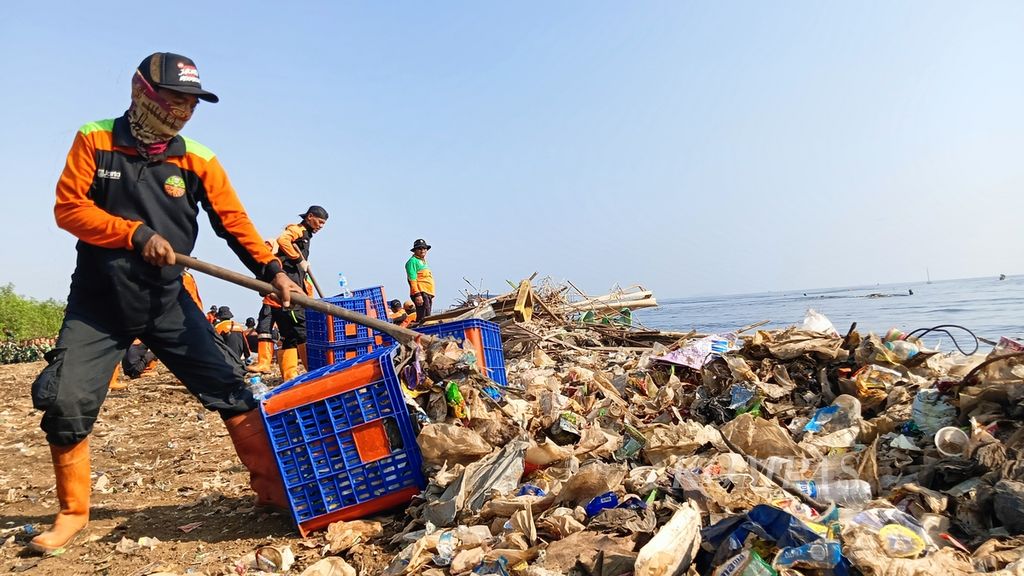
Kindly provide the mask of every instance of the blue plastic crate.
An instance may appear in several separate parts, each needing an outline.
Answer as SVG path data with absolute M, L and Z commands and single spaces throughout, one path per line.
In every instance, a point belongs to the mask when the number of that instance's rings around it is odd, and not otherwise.
M 381 347 L 388 347 L 395 343 L 391 336 L 384 334 L 378 334 L 368 339 L 338 344 L 319 345 L 307 342 L 307 358 L 309 363 L 308 370 L 315 370 L 338 362 L 355 358 L 372 352 Z
M 304 534 L 339 520 L 356 518 L 391 507 L 426 487 L 421 468 L 422 460 L 394 364 L 395 346 L 377 349 L 370 354 L 312 371 L 279 386 L 260 403 L 269 439 L 278 464 L 296 523 Z M 356 375 L 373 374 L 366 382 L 342 372 L 353 370 Z M 289 402 L 299 398 L 312 400 L 292 407 Z
M 372 338 L 380 333 L 361 325 L 336 318 L 329 318 L 321 312 L 308 308 L 305 313 L 307 342 L 315 345 L 324 346 L 330 344 L 355 343 Z M 387 321 L 388 317 L 384 294 L 382 286 L 353 290 L 351 297 L 335 296 L 321 300 L 342 308 L 382 320 Z
M 417 331 L 442 338 L 453 337 L 461 343 L 466 337 L 466 331 L 470 329 L 479 329 L 481 334 L 484 357 L 481 362 L 485 372 L 490 379 L 504 386 L 508 385 L 507 380 L 504 356 L 499 326 L 492 322 L 476 319 L 444 323 L 421 327 L 413 328 Z

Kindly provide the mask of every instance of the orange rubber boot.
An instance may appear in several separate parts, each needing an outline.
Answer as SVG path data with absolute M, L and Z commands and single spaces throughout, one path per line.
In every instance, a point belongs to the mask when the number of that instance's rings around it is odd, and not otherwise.
M 128 388 L 128 382 L 122 381 L 121 377 L 122 371 L 120 363 L 116 365 L 108 386 L 109 390 L 122 390 Z
M 65 547 L 76 537 L 89 521 L 89 505 L 91 488 L 90 469 L 89 442 L 88 438 L 70 446 L 50 445 L 56 480 L 56 491 L 60 508 L 52 527 L 31 540 L 28 546 L 33 550 L 48 554 Z
M 278 467 L 267 436 L 262 418 L 258 410 L 252 410 L 224 420 L 227 429 L 239 458 L 250 474 L 250 486 L 256 494 L 256 504 L 288 512 L 290 508 Z
M 273 342 L 269 340 L 259 340 L 257 351 L 257 363 L 247 369 L 249 372 L 268 373 L 272 372 L 272 366 L 274 354 L 273 346 Z
M 288 348 L 281 351 L 280 366 L 283 380 L 287 381 L 295 378 L 299 375 L 298 366 L 298 353 L 296 348 Z

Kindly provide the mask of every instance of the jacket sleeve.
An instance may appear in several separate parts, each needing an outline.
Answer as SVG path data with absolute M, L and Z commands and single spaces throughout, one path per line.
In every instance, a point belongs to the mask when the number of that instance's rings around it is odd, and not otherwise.
M 101 208 L 94 202 L 89 193 L 96 170 L 95 147 L 83 132 L 79 130 L 68 154 L 66 164 L 57 185 L 54 212 L 57 225 L 86 243 L 105 248 L 120 249 L 131 249 L 137 245 L 140 249 L 149 236 L 140 235 L 133 243 L 133 237 L 143 223 L 114 216 Z
M 212 157 L 196 166 L 196 172 L 202 181 L 204 193 L 200 195 L 200 201 L 209 218 L 216 234 L 225 240 L 244 265 L 257 276 L 269 281 L 282 270 L 280 261 L 273 255 L 249 218 L 226 174 L 216 157 Z
M 407 277 L 410 287 L 410 294 L 415 295 L 422 291 L 420 288 L 418 281 L 418 273 L 415 261 L 415 258 L 411 258 L 407 261 L 406 266 Z
M 284 253 L 290 261 L 298 261 L 302 259 L 302 256 L 298 249 L 294 246 L 293 242 L 299 238 L 303 233 L 301 226 L 289 225 L 277 239 L 279 251 Z

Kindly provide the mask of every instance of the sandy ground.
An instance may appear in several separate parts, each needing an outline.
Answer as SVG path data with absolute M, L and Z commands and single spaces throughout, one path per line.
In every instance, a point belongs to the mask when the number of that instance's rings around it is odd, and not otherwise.
M 75 574 L 145 575 L 157 572 L 221 574 L 243 573 L 235 565 L 245 555 L 264 545 L 289 545 L 297 558 L 292 575 L 320 559 L 326 541 L 320 534 L 301 539 L 290 517 L 254 509 L 247 473 L 235 455 L 229 437 L 217 413 L 207 412 L 161 365 L 154 374 L 132 381 L 127 390 L 110 392 L 91 438 L 93 492 L 90 524 L 71 547 L 57 556 L 43 557 L 29 553 L 24 545 L 33 530 L 46 530 L 57 509 L 53 473 L 46 441 L 39 427 L 40 414 L 31 407 L 30 390 L 32 380 L 44 366 L 44 362 L 0 366 L 0 384 L 8 401 L 0 409 L 0 540 L 0 572 L 69 576 Z M 373 544 L 358 546 L 345 556 L 363 574 L 380 573 L 392 556 Z M 399 510 L 394 515 L 373 518 L 385 523 L 385 534 L 401 531 L 405 515 Z M 127 546 L 143 537 L 160 540 L 154 547 Z

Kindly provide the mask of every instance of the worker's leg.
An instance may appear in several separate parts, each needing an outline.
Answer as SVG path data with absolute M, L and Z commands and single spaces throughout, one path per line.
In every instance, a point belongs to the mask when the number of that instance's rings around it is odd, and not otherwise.
M 423 305 L 416 308 L 416 321 L 422 324 L 431 314 L 434 303 L 434 297 L 426 292 L 420 292 L 420 295 L 423 296 Z M 420 307 L 423 307 L 423 314 L 420 313 Z
M 183 291 L 176 304 L 159 317 L 141 338 L 168 368 L 207 409 L 218 411 L 224 420 L 237 454 L 250 473 L 250 483 L 257 496 L 257 504 L 284 508 L 288 506 L 278 469 L 257 406 L 257 402 L 244 384 L 244 371 L 201 312 Z
M 109 329 L 77 315 L 70 308 L 66 313 L 55 348 L 44 356 L 49 363 L 32 384 L 33 405 L 44 412 L 41 424 L 50 445 L 51 458 L 54 468 L 59 511 L 52 527 L 33 539 L 28 546 L 34 550 L 49 553 L 67 545 L 88 523 L 91 485 L 88 435 L 92 430 L 110 382 L 110 377 L 132 338 L 113 334 Z
M 281 334 L 282 346 L 280 365 L 283 379 L 289 380 L 298 376 L 298 346 L 306 341 L 305 331 L 304 312 L 303 308 L 295 308 L 287 309 L 273 308 L 273 315 L 274 321 L 277 325 Z
M 257 363 L 249 368 L 249 372 L 270 373 L 274 358 L 274 351 L 272 331 L 273 327 L 272 309 L 269 305 L 264 303 L 262 306 L 258 315 L 256 327 L 258 341 L 257 350 Z

